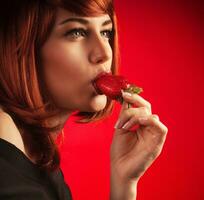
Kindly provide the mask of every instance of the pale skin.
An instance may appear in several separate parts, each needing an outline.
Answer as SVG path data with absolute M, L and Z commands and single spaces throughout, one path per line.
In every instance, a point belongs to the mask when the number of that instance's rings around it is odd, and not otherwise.
M 91 82 L 99 73 L 111 71 L 112 59 L 112 50 L 109 41 L 109 33 L 112 29 L 112 23 L 108 15 L 103 15 L 95 17 L 83 17 L 75 15 L 65 10 L 59 9 L 55 25 L 50 36 L 45 43 L 41 50 L 42 60 L 46 85 L 48 90 L 53 98 L 58 107 L 62 108 L 63 112 L 67 112 L 70 113 L 76 110 L 85 111 L 99 111 L 105 107 L 107 100 L 106 95 L 96 95 L 96 94 Z
M 109 32 L 112 28 L 112 24 L 108 15 L 102 15 L 94 17 L 83 17 L 75 15 L 63 9 L 59 9 L 57 15 L 56 23 L 50 36 L 41 50 L 42 59 L 46 88 L 53 99 L 53 103 L 59 107 L 62 111 L 60 116 L 50 121 L 51 125 L 58 122 L 65 123 L 73 111 L 79 110 L 92 112 L 101 110 L 105 107 L 107 100 L 106 96 L 96 94 L 91 82 L 99 73 L 111 71 L 112 55 L 112 50 L 109 43 Z M 151 109 L 151 104 L 139 95 L 125 96 L 123 93 L 124 102 L 119 117 L 120 123 L 116 126 L 111 148 L 110 156 L 111 160 L 111 187 L 110 200 L 131 200 L 136 199 L 137 187 L 137 183 L 146 170 L 151 165 L 161 152 L 167 135 L 167 128 L 159 119 L 158 115 L 152 114 Z M 12 143 L 28 156 L 24 147 L 22 139 L 12 119 L 1 110 L 0 115 L 0 137 Z M 136 132 L 129 129 L 135 125 L 140 125 Z M 122 127 L 129 121 L 130 123 L 126 127 Z M 128 108 L 127 103 L 134 107 Z M 8 132 L 13 134 L 9 136 Z M 147 118 L 142 120 L 141 117 Z
M 159 120 L 159 116 L 151 113 L 151 104 L 139 95 L 135 94 L 130 96 L 123 92 L 124 102 L 121 109 L 118 122 L 116 123 L 114 136 L 111 147 L 111 200 L 121 200 L 119 199 L 131 200 L 136 199 L 136 187 L 139 180 L 148 168 L 154 161 L 158 157 L 162 150 L 166 137 L 168 130 L 166 126 Z M 132 130 L 135 125 L 140 125 L 136 131 Z M 128 104 L 135 105 L 131 108 L 128 108 Z

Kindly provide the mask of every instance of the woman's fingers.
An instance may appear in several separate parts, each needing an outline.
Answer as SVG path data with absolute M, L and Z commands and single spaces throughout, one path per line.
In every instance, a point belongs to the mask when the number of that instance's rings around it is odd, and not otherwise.
M 150 111 L 151 113 L 151 104 L 142 97 L 140 95 L 136 94 L 132 94 L 125 92 L 122 91 L 122 95 L 125 102 L 126 101 L 128 103 L 132 104 L 138 107 L 147 107 Z
M 159 116 L 155 114 L 153 114 L 152 117 L 158 120 L 159 120 Z
M 133 116 L 130 120 L 125 123 L 122 127 L 122 129 L 129 130 L 130 129 L 137 124 L 139 124 L 138 118 L 134 117 Z
M 120 113 L 124 112 L 123 111 L 128 109 L 129 107 L 127 102 L 125 101 L 123 101 L 123 102 Z
M 166 135 L 168 131 L 167 127 L 161 122 L 160 123 L 158 115 L 154 115 L 156 114 L 152 115 L 137 117 L 133 116 L 120 128 L 126 130 L 130 130 L 132 128 L 136 125 L 140 125 L 147 126 L 151 128 L 156 128 L 157 131 L 154 131 L 155 137 L 157 134 L 160 138 L 161 134 L 163 135 Z
M 122 91 L 124 102 L 123 102 L 119 118 L 115 125 L 116 130 L 117 129 L 124 129 L 128 130 L 132 128 L 133 126 L 138 125 L 151 126 L 155 126 L 159 128 L 161 132 L 167 132 L 166 128 L 159 120 L 159 116 L 151 113 L 151 104 L 143 98 L 137 94 L 133 94 L 127 93 Z M 136 106 L 138 107 L 136 108 L 127 106 L 129 105 L 127 104 L 132 104 Z
M 148 125 L 157 127 L 155 126 L 158 126 L 159 127 L 163 125 L 159 120 L 159 119 L 158 115 L 154 114 L 153 115 L 139 116 L 135 116 L 135 115 L 133 116 L 125 123 L 124 124 L 121 128 L 126 130 L 130 130 L 132 128 L 136 125 L 142 125 L 146 126 Z M 147 120 L 150 122 L 144 124 L 145 120 Z M 162 131 L 164 131 L 161 128 L 159 129 Z M 152 118 L 154 119 L 151 119 Z
M 123 127 L 125 123 L 131 119 L 132 118 L 133 118 L 135 122 L 136 122 L 139 117 L 147 116 L 151 115 L 151 112 L 145 107 L 141 107 L 137 108 L 131 108 L 123 110 L 120 115 L 118 121 L 116 123 L 115 128 L 119 129 Z M 126 106 L 125 104 L 124 106 Z
M 145 126 L 149 126 L 156 127 L 159 131 L 161 133 L 167 134 L 168 130 L 168 129 L 163 123 L 158 120 L 158 116 L 156 115 L 152 115 L 150 116 L 142 117 L 138 118 L 138 120 L 139 124 Z

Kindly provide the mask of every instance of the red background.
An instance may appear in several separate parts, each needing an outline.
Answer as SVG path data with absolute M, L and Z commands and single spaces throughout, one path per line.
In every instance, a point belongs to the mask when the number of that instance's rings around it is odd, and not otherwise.
M 203 107 L 204 97 L 203 93 L 204 41 L 204 6 L 202 1 L 170 1 L 164 0 L 146 1 L 129 0 L 121 1 L 117 0 L 115 3 L 119 20 L 121 55 L 121 73 L 137 84 L 143 87 L 144 91 L 141 95 L 152 104 L 153 113 L 158 114 L 161 120 L 169 129 L 168 136 L 163 151 L 159 157 L 147 171 L 141 179 L 138 186 L 138 200 L 154 200 L 158 199 L 173 200 L 199 200 L 204 199 L 204 192 L 202 191 L 203 173 L 203 148 L 204 144 Z M 80 124 L 75 124 L 72 117 L 66 124 L 65 129 L 65 141 L 61 149 L 62 161 L 61 166 L 64 172 L 65 178 L 70 187 L 75 200 L 109 200 L 109 153 L 112 136 L 114 131 L 113 127 L 118 115 L 120 106 L 117 103 L 113 115 L 104 121 L 99 123 L 82 125 Z

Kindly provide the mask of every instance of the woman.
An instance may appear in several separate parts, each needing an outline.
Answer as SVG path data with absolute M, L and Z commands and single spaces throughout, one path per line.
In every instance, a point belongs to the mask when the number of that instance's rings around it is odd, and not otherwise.
M 0 108 L 0 199 L 71 199 L 71 193 L 63 178 L 63 173 L 59 167 L 60 158 L 55 140 L 60 134 L 66 121 L 73 112 L 77 111 L 77 115 L 82 118 L 77 122 L 85 123 L 98 120 L 107 116 L 112 110 L 113 102 L 104 95 L 97 95 L 91 83 L 98 74 L 111 71 L 113 74 L 117 74 L 117 33 L 116 18 L 111 0 L 34 0 L 28 1 L 24 0 L 16 1 L 7 0 L 1 7 L 0 42 Z M 159 117 L 151 112 L 151 104 L 140 96 L 135 94 L 123 93 L 124 102 L 115 127 L 115 131 L 111 149 L 111 187 L 110 200 L 132 200 L 136 198 L 137 183 L 146 170 L 161 152 L 167 133 L 167 127 L 159 121 Z M 140 125 L 136 132 L 132 134 L 131 128 L 136 124 Z M 128 104 L 133 105 L 129 109 Z

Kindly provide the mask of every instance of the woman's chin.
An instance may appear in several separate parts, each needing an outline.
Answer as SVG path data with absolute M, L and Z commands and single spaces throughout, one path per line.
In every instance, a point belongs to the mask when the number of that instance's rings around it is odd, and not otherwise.
M 104 109 L 107 103 L 107 97 L 104 95 L 97 95 L 93 97 L 92 97 L 89 104 L 90 112 L 97 112 Z

